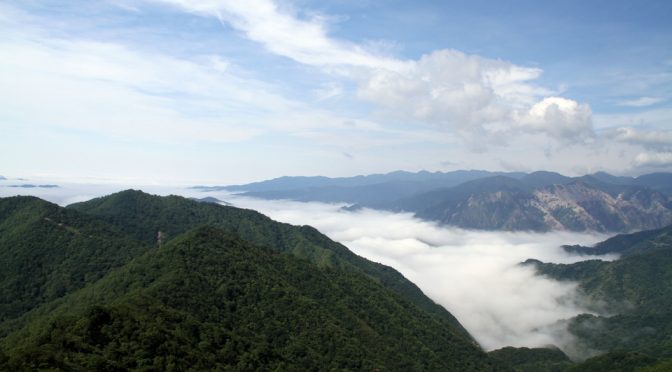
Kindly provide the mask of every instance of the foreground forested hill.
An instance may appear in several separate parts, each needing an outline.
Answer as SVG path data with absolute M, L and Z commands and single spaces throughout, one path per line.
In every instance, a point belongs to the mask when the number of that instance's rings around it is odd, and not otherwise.
M 420 290 L 393 269 L 364 260 L 310 228 L 277 223 L 256 212 L 192 201 L 179 197 L 156 197 L 136 191 L 127 191 L 64 209 L 36 198 L 20 197 L 0 199 L 0 254 L 7 267 L 2 276 L 2 307 L 0 370 L 24 370 L 51 368 L 71 370 L 104 370 L 265 369 L 494 370 L 503 368 L 484 353 L 450 314 L 424 296 Z M 161 230 L 168 238 L 157 247 L 156 235 Z

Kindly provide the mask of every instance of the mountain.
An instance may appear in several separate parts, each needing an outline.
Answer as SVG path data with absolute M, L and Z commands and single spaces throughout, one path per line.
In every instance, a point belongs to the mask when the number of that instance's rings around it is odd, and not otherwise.
M 473 170 L 461 170 L 446 173 L 421 171 L 416 173 L 398 171 L 385 174 L 338 178 L 318 177 L 283 177 L 270 180 L 242 185 L 220 186 L 197 186 L 193 188 L 204 191 L 220 191 L 224 190 L 241 193 L 246 196 L 268 199 L 288 199 L 301 201 L 341 202 L 371 206 L 381 203 L 392 202 L 402 197 L 408 196 L 438 188 L 455 186 L 468 181 L 498 175 L 507 175 L 514 178 L 524 177 L 523 173 L 508 173 Z
M 46 189 L 53 188 L 59 188 L 60 186 L 52 184 L 43 184 L 39 185 L 33 184 L 12 184 L 14 185 L 9 185 L 6 187 L 19 188 L 48 188 Z
M 539 171 L 528 174 L 521 178 L 521 181 L 529 187 L 535 188 L 539 188 L 554 185 L 560 185 L 568 183 L 572 181 L 572 178 L 554 172 L 542 171 Z
M 532 174 L 532 182 L 523 178 L 519 180 L 501 176 L 481 179 L 464 183 L 456 187 L 436 190 L 396 201 L 379 207 L 392 210 L 414 212 L 417 217 L 459 227 L 492 230 L 530 230 L 537 231 L 560 230 L 585 231 L 626 231 L 656 228 L 672 223 L 672 203 L 669 198 L 657 191 L 634 187 L 622 187 L 616 192 L 611 188 L 601 188 L 583 181 L 573 180 L 563 184 L 538 185 L 560 179 L 554 176 L 540 177 Z
M 208 203 L 218 204 L 225 205 L 229 205 L 231 204 L 214 197 L 205 197 L 203 198 L 188 198 L 191 200 L 199 202 Z
M 585 303 L 593 310 L 595 314 L 582 314 L 568 321 L 568 328 L 577 339 L 577 348 L 585 350 L 616 353 L 593 361 L 594 363 L 619 360 L 642 359 L 632 352 L 645 355 L 651 363 L 672 358 L 672 268 L 672 226 L 658 230 L 618 236 L 596 245 L 597 252 L 621 253 L 621 258 L 611 262 L 596 260 L 585 261 L 573 264 L 549 264 L 529 259 L 525 264 L 534 266 L 539 273 L 558 280 L 577 282 Z M 618 356 L 618 350 L 626 351 L 631 354 Z
M 397 171 L 384 174 L 361 175 L 352 177 L 348 177 L 330 178 L 321 176 L 311 177 L 282 177 L 266 181 L 257 182 L 243 185 L 235 185 L 220 187 L 217 188 L 233 191 L 255 192 L 276 191 L 280 191 L 326 187 L 354 187 L 384 184 L 391 182 L 440 182 L 455 185 L 471 180 L 496 175 L 505 174 L 515 177 L 520 177 L 525 174 L 519 173 L 510 173 L 492 172 L 476 170 L 461 170 L 450 172 L 434 172 L 422 171 L 414 173 L 403 171 Z
M 292 255 L 279 255 L 272 250 L 253 246 L 235 236 L 213 227 L 200 227 L 177 237 L 160 249 L 150 251 L 64 302 L 55 312 L 63 312 L 89 297 L 96 297 L 97 303 L 78 315 L 55 318 L 50 327 L 20 340 L 10 351 L 9 367 L 38 367 L 43 362 L 65 368 L 79 366 L 89 369 L 129 369 L 136 368 L 208 370 L 230 368 L 246 370 L 262 369 L 360 369 L 425 370 L 492 369 L 492 365 L 482 352 L 450 331 L 446 323 L 399 298 L 375 282 L 353 272 L 322 269 Z
M 609 174 L 605 172 L 597 172 L 589 176 L 600 181 L 608 184 L 621 185 L 635 185 L 635 178 L 633 177 L 614 176 Z
M 309 227 L 281 224 L 253 211 L 190 200 L 176 196 L 160 197 L 131 190 L 63 208 L 33 197 L 0 198 L 0 253 L 3 259 L 1 304 L 11 304 L 0 312 L 0 370 L 64 369 L 69 370 L 264 369 L 506 370 L 481 351 L 452 315 L 423 295 L 419 289 L 393 269 L 364 259 Z M 165 234 L 165 241 L 157 240 L 157 230 Z M 11 299 L 24 299 L 15 305 Z M 59 282 L 58 290 L 50 288 Z
M 300 201 L 338 202 L 353 204 L 345 209 L 355 210 L 365 207 L 384 210 L 413 212 L 417 217 L 459 227 L 492 230 L 530 230 L 537 231 L 560 230 L 609 232 L 625 232 L 658 228 L 672 223 L 672 174 L 664 173 L 645 175 L 636 178 L 613 176 L 603 172 L 579 177 L 569 177 L 553 172 L 541 171 L 530 173 L 502 173 L 481 171 L 427 172 L 409 173 L 400 171 L 382 175 L 361 176 L 346 178 L 309 177 L 286 177 L 244 185 L 205 187 L 196 187 L 204 191 L 226 190 L 241 193 L 246 196 L 267 199 L 288 199 Z
M 131 236 L 147 244 L 155 244 L 158 231 L 170 238 L 202 225 L 211 225 L 237 235 L 253 244 L 268 247 L 306 259 L 321 267 L 345 268 L 364 273 L 424 309 L 444 318 L 453 323 L 456 329 L 467 335 L 457 320 L 440 306 L 429 299 L 413 284 L 392 268 L 372 262 L 354 254 L 344 246 L 329 239 L 310 226 L 299 227 L 276 222 L 258 212 L 209 203 L 200 203 L 178 196 L 158 197 L 134 190 L 127 190 L 105 197 L 93 199 L 87 202 L 72 204 L 67 209 L 75 210 L 101 219 L 118 227 Z
M 118 228 L 99 219 L 66 209 L 34 197 L 23 196 L 0 198 L 0 261 L 4 263 L 0 274 L 0 337 L 3 327 L 15 321 L 22 315 L 41 305 L 56 300 L 101 278 L 111 270 L 127 263 L 134 257 L 146 251 L 150 247 L 126 235 Z
M 518 372 L 546 372 L 563 371 L 573 366 L 573 362 L 568 357 L 568 356 L 559 349 L 553 347 L 543 348 L 528 348 L 524 347 L 520 348 L 509 347 L 505 347 L 500 349 L 492 351 L 488 353 L 492 358 L 504 365 L 506 365 Z
M 635 181 L 635 185 L 647 187 L 658 191 L 663 192 L 669 195 L 672 193 L 672 173 L 664 173 L 655 173 L 644 175 L 637 177 Z

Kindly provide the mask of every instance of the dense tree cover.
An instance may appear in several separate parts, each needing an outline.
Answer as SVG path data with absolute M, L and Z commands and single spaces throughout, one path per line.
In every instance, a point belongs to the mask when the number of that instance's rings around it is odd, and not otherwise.
M 657 360 L 645 354 L 637 352 L 616 351 L 591 358 L 580 364 L 569 368 L 567 372 L 612 372 L 616 371 L 623 372 L 629 372 L 640 371 L 644 368 L 653 366 L 657 364 Z
M 69 370 L 174 370 L 239 369 L 303 370 L 326 369 L 409 370 L 503 370 L 469 338 L 448 312 L 434 304 L 393 269 L 364 260 L 309 227 L 295 227 L 275 222 L 255 212 L 191 201 L 177 197 L 158 197 L 131 191 L 94 201 L 119 214 L 86 213 L 82 205 L 65 209 L 32 197 L 0 199 L 0 227 L 3 233 L 0 248 L 9 269 L 2 278 L 5 299 L 21 298 L 34 301 L 27 305 L 3 308 L 2 317 L 14 320 L 1 326 L 4 333 L 0 339 L 0 370 L 64 369 Z M 47 288 L 60 280 L 64 287 L 57 295 L 34 297 L 34 286 Z M 170 241 L 158 248 L 153 240 L 157 230 L 166 231 Z M 28 269 L 22 279 L 36 284 L 19 286 L 15 277 Z
M 28 369 L 52 366 L 68 369 L 181 369 L 193 368 L 197 370 L 233 368 L 247 370 L 260 368 L 277 369 L 297 368 L 301 369 L 492 370 L 494 366 L 482 351 L 452 332 L 449 323 L 422 310 L 363 275 L 337 268 L 320 268 L 296 257 L 253 246 L 216 228 L 202 227 L 189 232 L 161 248 L 154 249 L 66 299 L 48 320 L 39 321 L 32 327 L 10 337 L 11 345 L 6 367 Z M 93 302 L 83 313 L 72 312 L 86 301 Z
M 109 196 L 71 205 L 67 207 L 97 217 L 116 225 L 131 235 L 149 244 L 155 243 L 157 231 L 163 231 L 170 238 L 201 225 L 212 225 L 235 234 L 256 245 L 268 247 L 306 259 L 320 266 L 347 268 L 364 273 L 413 302 L 418 306 L 451 322 L 454 328 L 467 337 L 471 337 L 452 315 L 423 294 L 418 287 L 395 270 L 387 266 L 372 262 L 354 254 L 342 245 L 331 240 L 310 226 L 295 226 L 277 222 L 255 211 L 207 203 L 200 203 L 178 196 L 158 197 L 134 190 L 127 190 Z
M 505 347 L 500 349 L 492 351 L 488 353 L 492 358 L 501 363 L 510 367 L 517 372 L 557 372 L 564 371 L 573 365 L 572 361 L 559 349 L 555 348 L 529 348 L 523 347 L 519 348 L 509 347 Z
M 576 253 L 591 255 L 601 255 L 615 253 L 625 256 L 644 253 L 660 249 L 667 249 L 672 243 L 672 226 L 667 226 L 659 229 L 647 230 L 629 234 L 620 234 L 606 240 L 597 244 L 593 247 L 587 247 L 575 245 L 563 247 L 566 251 Z
M 537 261 L 528 261 L 527 264 L 535 264 L 539 272 L 557 279 L 578 281 L 580 290 L 588 300 L 594 311 L 603 315 L 584 314 L 574 318 L 569 323 L 569 329 L 578 339 L 583 348 L 601 352 L 624 350 L 629 352 L 611 353 L 590 362 L 596 366 L 611 363 L 644 366 L 642 361 L 647 358 L 663 363 L 672 356 L 672 227 L 652 231 L 615 237 L 597 245 L 596 250 L 604 252 L 621 252 L 623 257 L 611 262 L 592 260 L 568 265 L 552 264 L 543 264 Z
M 147 246 L 128 236 L 112 225 L 93 217 L 62 208 L 54 204 L 32 197 L 20 197 L 0 198 L 0 260 L 3 264 L 0 273 L 0 337 L 6 332 L 6 328 L 23 314 L 39 305 L 55 300 L 100 278 L 112 269 L 121 266 L 137 255 L 147 250 Z

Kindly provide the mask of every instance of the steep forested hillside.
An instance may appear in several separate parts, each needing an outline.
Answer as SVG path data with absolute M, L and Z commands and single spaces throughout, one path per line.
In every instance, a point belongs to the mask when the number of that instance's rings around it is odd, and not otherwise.
M 3 264 L 0 273 L 0 338 L 3 334 L 4 328 L 17 321 L 20 316 L 39 305 L 50 302 L 99 279 L 112 269 L 121 266 L 148 249 L 148 246 L 124 234 L 119 228 L 97 218 L 66 209 L 34 197 L 0 198 L 0 260 Z
M 65 209 L 38 199 L 23 197 L 0 199 L 0 253 L 8 266 L 2 277 L 3 302 L 12 305 L 2 309 L 0 369 L 31 369 L 54 368 L 75 370 L 172 369 L 295 369 L 490 370 L 500 368 L 479 348 L 449 312 L 429 300 L 420 290 L 391 268 L 364 260 L 310 228 L 277 223 L 256 212 L 174 197 L 156 197 L 137 191 L 126 191 Z M 161 245 L 157 242 L 158 230 L 166 234 Z
M 667 359 L 672 358 L 672 226 L 658 230 L 614 237 L 592 248 L 598 252 L 618 252 L 622 254 L 621 258 L 612 262 L 593 260 L 568 265 L 544 264 L 537 261 L 530 261 L 526 263 L 535 265 L 540 273 L 556 279 L 578 281 L 582 292 L 589 301 L 588 303 L 598 315 L 583 314 L 569 321 L 569 329 L 578 339 L 581 347 L 598 352 L 625 350 L 631 352 L 638 352 L 650 358 Z M 602 363 L 611 357 L 603 357 L 594 361 Z M 622 357 L 627 359 L 637 354 L 629 354 Z M 615 353 L 612 360 L 620 360 Z
M 10 338 L 12 342 L 7 363 L 12 368 L 37 368 L 46 365 L 64 368 L 103 369 L 132 369 L 136 368 L 209 370 L 230 367 L 243 370 L 264 369 L 309 369 L 486 370 L 494 368 L 483 352 L 451 331 L 449 323 L 422 310 L 362 275 L 338 269 L 320 268 L 304 260 L 268 249 L 254 246 L 217 228 L 201 227 L 185 233 L 164 246 L 150 251 L 65 300 L 53 313 L 58 315 Z M 81 312 L 74 311 L 92 298 L 95 302 Z
M 205 225 L 216 226 L 237 235 L 254 244 L 293 254 L 298 257 L 307 259 L 320 266 L 348 268 L 362 272 L 408 299 L 424 309 L 450 321 L 466 335 L 466 333 L 453 316 L 429 299 L 413 284 L 392 268 L 369 261 L 350 252 L 346 247 L 331 240 L 310 226 L 299 227 L 277 222 L 255 211 L 206 203 L 197 203 L 179 196 L 157 197 L 138 191 L 129 190 L 86 202 L 71 205 L 67 209 L 73 209 L 97 217 L 114 224 L 133 236 L 149 244 L 155 243 L 157 232 L 161 231 L 169 237 L 173 237 L 192 228 Z

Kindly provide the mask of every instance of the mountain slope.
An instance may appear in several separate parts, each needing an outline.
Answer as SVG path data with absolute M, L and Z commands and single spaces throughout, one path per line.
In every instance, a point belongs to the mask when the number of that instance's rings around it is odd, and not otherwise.
M 537 231 L 558 230 L 587 231 L 627 231 L 656 228 L 672 223 L 672 204 L 668 197 L 654 190 L 620 186 L 600 186 L 598 181 L 585 182 L 572 180 L 563 184 L 555 184 L 539 187 L 549 176 L 551 182 L 559 176 L 532 174 L 534 181 L 528 184 L 525 177 L 519 180 L 502 176 L 481 179 L 464 183 L 456 187 L 436 190 L 380 206 L 385 209 L 413 212 L 419 217 L 444 224 L 468 228 L 492 230 L 533 230 Z
M 217 187 L 197 187 L 204 191 L 227 190 L 262 199 L 284 199 L 354 204 L 346 209 L 355 210 L 364 207 L 387 210 L 412 212 L 421 218 L 459 227 L 492 230 L 532 230 L 536 231 L 559 230 L 613 232 L 628 232 L 662 227 L 672 223 L 672 175 L 667 173 L 644 175 L 636 178 L 613 176 L 603 172 L 579 177 L 567 177 L 554 172 L 540 171 L 527 174 L 478 171 L 456 171 L 444 173 L 421 172 L 417 173 L 395 172 L 383 175 L 360 176 L 348 178 L 306 177 L 287 177 L 244 185 Z
M 34 369 L 48 367 L 91 370 L 154 369 L 278 369 L 492 370 L 496 367 L 481 350 L 453 329 L 451 323 L 423 310 L 360 273 L 347 269 L 319 267 L 303 259 L 255 246 L 218 228 L 200 227 L 175 238 L 164 246 L 149 251 L 80 291 L 73 292 L 46 317 L 33 321 L 31 326 L 4 339 L 5 355 L 3 369 Z
M 283 177 L 270 180 L 242 185 L 220 186 L 198 186 L 194 188 L 204 191 L 225 191 L 241 192 L 247 196 L 268 199 L 288 199 L 300 201 L 341 202 L 356 204 L 363 206 L 372 207 L 378 204 L 393 202 L 398 199 L 439 188 L 452 187 L 468 181 L 498 175 L 506 175 L 513 178 L 523 177 L 524 173 L 514 173 L 492 172 L 473 170 L 460 170 L 451 172 L 433 172 L 422 171 L 415 173 L 401 171 L 363 176 L 336 178 L 320 177 Z
M 672 226 L 655 231 L 616 237 L 604 242 L 596 248 L 608 252 L 620 252 L 624 255 L 618 260 L 611 262 L 593 260 L 567 265 L 547 264 L 531 261 L 527 264 L 534 264 L 539 272 L 555 279 L 576 281 L 580 283 L 579 289 L 590 301 L 595 311 L 603 315 L 599 316 L 586 314 L 572 319 L 569 324 L 569 329 L 580 341 L 585 348 L 601 351 L 628 350 L 641 352 L 653 357 L 666 358 L 672 357 L 672 261 Z
M 156 242 L 157 231 L 162 231 L 170 238 L 202 225 L 212 225 L 234 234 L 256 245 L 269 247 L 282 252 L 287 252 L 315 263 L 320 266 L 345 268 L 364 273 L 388 288 L 393 290 L 422 308 L 450 321 L 467 337 L 467 333 L 452 315 L 424 295 L 420 289 L 392 268 L 372 262 L 354 254 L 342 245 L 334 242 L 310 226 L 299 227 L 276 222 L 258 212 L 208 203 L 200 203 L 177 196 L 159 197 L 132 190 L 127 190 L 109 196 L 71 205 L 68 208 L 100 218 L 119 227 L 124 231 L 136 238 L 149 244 Z
M 134 257 L 146 251 L 149 247 L 128 236 L 116 227 L 99 219 L 69 210 L 34 197 L 21 197 L 0 198 L 0 261 L 4 264 L 0 274 L 0 337 L 4 327 L 25 313 L 42 304 L 55 300 L 100 278 L 114 268 L 121 266 Z

